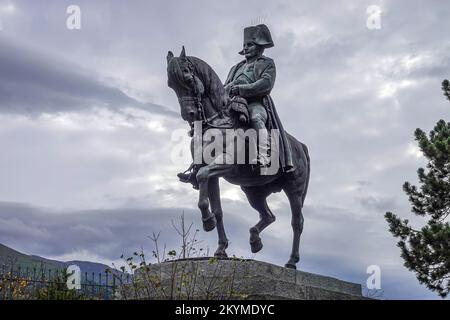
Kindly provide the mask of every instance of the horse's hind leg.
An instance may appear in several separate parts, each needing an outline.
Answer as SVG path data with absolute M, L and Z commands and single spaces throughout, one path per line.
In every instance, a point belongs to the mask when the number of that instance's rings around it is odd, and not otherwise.
M 269 208 L 266 200 L 268 195 L 264 187 L 241 187 L 247 197 L 250 204 L 254 209 L 258 211 L 260 215 L 260 219 L 258 223 L 250 229 L 250 241 L 251 249 L 252 253 L 257 253 L 262 249 L 263 245 L 261 239 L 259 235 L 266 227 L 275 221 L 275 217 Z
M 212 212 L 215 216 L 216 221 L 217 225 L 218 239 L 218 247 L 214 255 L 215 257 L 222 258 L 227 258 L 226 250 L 228 246 L 228 240 L 225 231 L 223 221 L 223 214 L 221 205 L 220 194 L 219 182 L 218 178 L 211 178 L 209 181 L 209 185 L 208 189 L 210 204 Z
M 291 223 L 293 231 L 293 239 L 292 250 L 289 261 L 286 263 L 285 267 L 289 268 L 296 269 L 296 265 L 300 259 L 299 251 L 300 239 L 303 229 L 304 220 L 302 212 L 303 202 L 302 197 L 302 193 L 297 191 L 291 192 L 285 190 L 289 200 L 291 208 L 292 214 L 292 218 Z

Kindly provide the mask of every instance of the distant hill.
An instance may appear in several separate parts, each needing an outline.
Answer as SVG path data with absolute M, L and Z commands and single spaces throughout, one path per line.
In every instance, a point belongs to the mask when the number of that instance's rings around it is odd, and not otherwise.
M 60 261 L 47 259 L 39 256 L 31 255 L 27 255 L 13 249 L 2 244 L 0 244 L 0 274 L 3 270 L 3 267 L 7 272 L 13 267 L 16 271 L 19 267 L 23 271 L 27 270 L 32 273 L 34 269 L 54 272 L 55 270 L 61 271 L 65 269 L 70 265 L 76 265 L 80 267 L 83 279 L 84 279 L 86 272 L 89 279 L 93 272 L 97 277 L 99 273 L 104 274 L 107 268 L 111 269 L 109 266 L 99 263 L 87 261 Z M 119 271 L 115 271 L 115 273 L 119 273 Z

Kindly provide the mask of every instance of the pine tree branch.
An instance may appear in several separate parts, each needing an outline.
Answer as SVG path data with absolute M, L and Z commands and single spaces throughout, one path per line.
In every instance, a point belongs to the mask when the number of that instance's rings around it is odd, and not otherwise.
M 442 90 L 444 91 L 444 95 L 446 96 L 449 101 L 450 99 L 450 82 L 448 80 L 444 80 L 442 83 Z

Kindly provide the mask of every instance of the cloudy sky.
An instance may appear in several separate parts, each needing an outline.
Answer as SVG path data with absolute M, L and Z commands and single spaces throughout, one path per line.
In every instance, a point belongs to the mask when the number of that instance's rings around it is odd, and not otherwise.
M 450 107 L 439 90 L 442 79 L 450 77 L 449 6 L 442 1 L 343 1 L 210 1 L 164 1 L 0 0 L 0 242 L 23 252 L 58 259 L 84 259 L 109 263 L 142 247 L 151 251 L 150 233 L 162 231 L 161 240 L 171 247 L 178 245 L 170 223 L 184 211 L 188 220 L 199 226 L 200 214 L 196 208 L 197 192 L 187 185 L 179 183 L 176 174 L 187 166 L 182 162 L 173 162 L 172 151 L 181 142 L 172 135 L 186 132 L 189 126 L 181 120 L 175 94 L 167 87 L 166 56 L 168 49 L 178 54 L 184 44 L 188 54 L 207 60 L 224 82 L 229 69 L 241 59 L 242 28 L 262 20 L 271 29 L 275 47 L 266 51 L 277 65 L 277 80 L 272 94 L 285 129 L 309 146 L 312 162 L 311 182 L 304 210 L 305 226 L 302 238 L 300 269 L 365 284 L 369 265 L 381 266 L 383 298 L 432 299 L 437 295 L 427 291 L 403 265 L 395 241 L 389 233 L 383 215 L 388 210 L 409 218 L 418 226 L 423 222 L 411 216 L 408 201 L 401 188 L 405 180 L 416 182 L 416 169 L 425 163 L 414 142 L 413 133 L 417 126 L 429 131 L 440 118 L 448 119 Z M 251 256 L 248 241 L 248 229 L 258 221 L 258 214 L 250 208 L 240 188 L 221 182 L 225 224 L 231 243 L 228 253 L 283 265 L 289 257 L 291 240 L 290 211 L 284 194 L 271 195 L 269 203 L 278 219 L 263 234 L 264 250 Z M 71 3 L 81 7 L 81 31 L 66 28 L 67 8 Z M 378 5 L 382 10 L 380 30 L 371 30 L 366 27 L 368 5 Z M 215 250 L 217 234 L 200 232 L 204 247 Z

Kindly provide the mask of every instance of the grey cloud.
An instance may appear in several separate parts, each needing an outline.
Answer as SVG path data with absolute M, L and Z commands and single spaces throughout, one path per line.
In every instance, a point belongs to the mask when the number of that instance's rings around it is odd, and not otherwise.
M 93 107 L 106 107 L 117 110 L 126 107 L 134 107 L 157 113 L 173 116 L 177 115 L 175 112 L 165 107 L 149 103 L 140 102 L 124 93 L 121 89 L 103 83 L 96 79 L 96 75 L 91 71 L 86 70 L 74 63 L 66 62 L 62 59 L 39 51 L 23 45 L 14 44 L 6 38 L 0 38 L 0 110 L 4 113 L 23 113 L 35 115 L 45 112 L 82 111 Z
M 367 196 L 362 196 L 357 198 L 361 205 L 369 210 L 371 210 L 379 212 L 385 212 L 390 210 L 396 206 L 395 199 L 394 197 L 385 197 L 379 198 L 369 195 Z
M 150 242 L 147 236 L 160 231 L 165 234 L 170 226 L 170 219 L 176 219 L 181 213 L 183 209 L 134 209 L 96 210 L 56 212 L 43 208 L 35 208 L 22 204 L 1 202 L 0 207 L 0 218 L 3 224 L 7 223 L 11 228 L 3 228 L 0 237 L 2 243 L 9 244 L 17 249 L 22 250 L 30 254 L 36 254 L 46 256 L 57 256 L 81 250 L 88 250 L 105 259 L 117 260 L 122 253 L 129 254 L 137 250 L 142 246 L 147 247 Z M 29 232 L 28 228 L 45 231 L 42 232 Z M 175 246 L 175 241 L 168 242 L 169 247 Z

